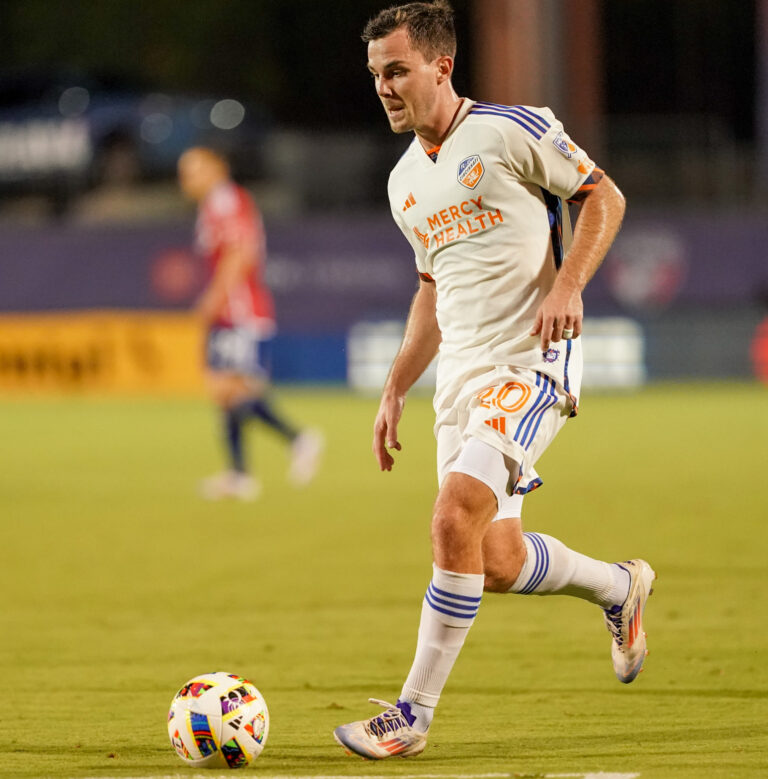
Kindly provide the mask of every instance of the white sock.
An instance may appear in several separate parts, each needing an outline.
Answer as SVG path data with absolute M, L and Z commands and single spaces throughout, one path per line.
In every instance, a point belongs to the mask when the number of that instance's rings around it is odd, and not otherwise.
M 411 712 L 417 717 L 414 727 L 426 731 L 431 721 L 434 708 L 437 704 L 441 693 L 475 617 L 481 601 L 484 578 L 483 574 L 468 574 L 445 571 L 433 564 L 433 577 L 423 601 L 416 651 L 412 667 L 401 692 L 400 700 L 411 703 Z
M 527 554 L 526 560 L 516 581 L 509 591 L 514 593 L 543 595 L 554 594 L 571 595 L 599 605 L 606 609 L 618 604 L 623 604 L 628 594 L 629 584 L 629 574 L 618 565 L 595 560 L 570 549 L 558 540 L 548 535 L 536 533 L 523 533 Z

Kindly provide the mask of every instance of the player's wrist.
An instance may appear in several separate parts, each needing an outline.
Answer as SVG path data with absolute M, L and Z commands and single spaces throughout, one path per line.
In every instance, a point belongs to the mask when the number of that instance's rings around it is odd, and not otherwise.
M 405 402 L 407 392 L 407 388 L 403 388 L 395 383 L 388 382 L 385 386 L 382 392 L 381 401 L 381 405 L 396 403 L 403 405 Z
M 570 295 L 581 295 L 586 284 L 582 282 L 578 276 L 566 269 L 564 265 L 561 269 L 555 281 L 553 288 Z

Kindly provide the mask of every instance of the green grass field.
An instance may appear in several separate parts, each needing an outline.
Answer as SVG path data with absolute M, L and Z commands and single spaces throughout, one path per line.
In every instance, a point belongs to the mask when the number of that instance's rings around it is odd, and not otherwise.
M 538 465 L 546 486 L 526 502 L 525 527 L 551 533 L 579 550 L 610 561 L 643 555 L 660 574 L 645 617 L 651 651 L 644 673 L 629 687 L 615 681 L 599 609 L 576 599 L 488 595 L 440 704 L 427 751 L 416 759 L 369 763 L 346 757 L 330 736 L 334 725 L 374 713 L 368 696 L 395 699 L 409 667 L 423 592 L 430 578 L 429 517 L 435 489 L 431 402 L 423 396 L 410 399 L 400 434 L 404 449 L 392 474 L 379 474 L 370 452 L 370 429 L 378 401 L 335 390 L 285 390 L 280 403 L 292 416 L 323 429 L 329 442 L 321 477 L 304 491 L 292 491 L 285 482 L 286 453 L 270 434 L 255 428 L 250 439 L 253 463 L 266 485 L 257 504 L 208 504 L 196 498 L 196 481 L 220 466 L 213 412 L 202 400 L 10 399 L 0 403 L 0 590 L 2 594 L 0 746 L 0 777 L 191 777 L 196 772 L 183 766 L 168 742 L 165 721 L 172 695 L 187 678 L 212 670 L 235 671 L 255 681 L 271 709 L 271 734 L 263 754 L 250 770 L 261 776 L 577 776 L 600 772 L 648 777 L 755 777 L 768 775 L 768 603 L 766 599 L 768 492 L 768 389 L 754 384 L 655 386 L 634 395 L 587 395 L 581 411 Z

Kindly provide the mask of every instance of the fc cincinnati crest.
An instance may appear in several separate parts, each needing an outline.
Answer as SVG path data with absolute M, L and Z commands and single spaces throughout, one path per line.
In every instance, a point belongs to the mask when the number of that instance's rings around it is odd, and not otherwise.
M 554 146 L 567 158 L 569 159 L 576 153 L 576 147 L 565 134 L 561 130 L 553 141 Z
M 484 167 L 481 158 L 476 154 L 466 158 L 459 163 L 457 177 L 460 184 L 470 189 L 474 189 L 481 179 L 484 173 Z

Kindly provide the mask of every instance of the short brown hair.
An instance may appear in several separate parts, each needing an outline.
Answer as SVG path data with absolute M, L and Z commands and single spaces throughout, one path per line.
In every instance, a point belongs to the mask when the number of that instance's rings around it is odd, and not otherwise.
M 413 2 L 387 8 L 369 20 L 364 29 L 361 39 L 366 43 L 386 36 L 403 26 L 406 30 L 411 45 L 422 53 L 427 61 L 431 61 L 437 57 L 446 55 L 454 58 L 456 53 L 456 39 L 453 10 L 447 0 L 435 0 L 435 2 Z

